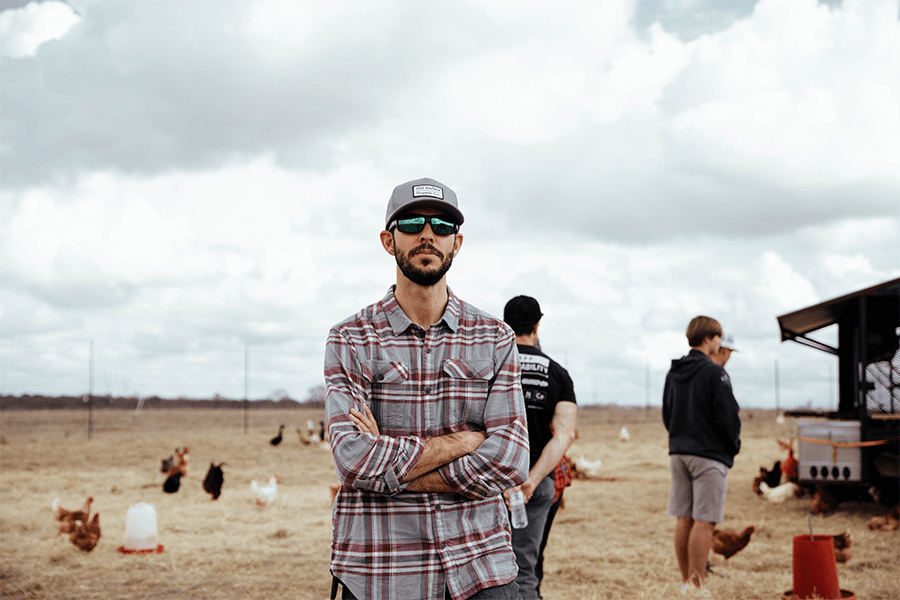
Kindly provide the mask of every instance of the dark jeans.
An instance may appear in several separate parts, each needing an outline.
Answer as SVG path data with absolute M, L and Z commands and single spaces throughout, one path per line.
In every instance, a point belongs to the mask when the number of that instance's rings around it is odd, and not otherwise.
M 560 497 L 551 505 L 545 525 L 542 540 L 540 546 L 539 558 L 535 570 L 536 575 L 538 579 L 538 591 L 540 595 L 540 585 L 543 579 L 543 570 L 544 552 L 555 516 L 562 503 L 563 494 L 560 494 Z
M 513 581 L 507 584 L 484 589 L 470 596 L 469 600 L 521 600 L 516 582 Z M 341 600 L 359 600 L 352 592 L 342 585 L 343 590 Z M 448 587 L 445 592 L 445 600 L 451 600 L 451 596 Z

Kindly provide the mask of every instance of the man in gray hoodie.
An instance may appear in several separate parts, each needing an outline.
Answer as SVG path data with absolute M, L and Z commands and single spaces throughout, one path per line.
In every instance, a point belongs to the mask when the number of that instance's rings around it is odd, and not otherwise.
M 729 377 L 723 368 L 712 361 L 709 356 L 718 352 L 722 336 L 721 324 L 709 317 L 698 316 L 691 321 L 686 332 L 691 350 L 686 356 L 673 361 L 665 382 L 662 415 L 669 437 L 669 451 L 672 476 L 668 514 L 677 518 L 675 534 L 675 551 L 682 577 L 682 592 L 692 586 L 702 589 L 705 579 L 705 568 L 715 524 L 723 521 L 728 472 L 740 448 L 740 429 L 739 408 L 733 394 Z

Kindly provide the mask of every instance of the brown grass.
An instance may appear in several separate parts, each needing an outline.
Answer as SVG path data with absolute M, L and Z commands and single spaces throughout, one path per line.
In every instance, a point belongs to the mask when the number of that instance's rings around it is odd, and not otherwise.
M 141 415 L 119 410 L 95 411 L 93 440 L 87 441 L 87 414 L 73 411 L 3 411 L 0 432 L 0 598 L 53 598 L 106 600 L 136 598 L 220 599 L 323 598 L 329 597 L 330 485 L 337 481 L 328 451 L 300 444 L 294 429 L 324 418 L 324 410 L 252 411 L 249 434 L 244 435 L 241 410 L 144 410 Z M 616 481 L 576 482 L 566 493 L 566 507 L 559 513 L 547 548 L 543 592 L 546 599 L 644 599 L 683 598 L 672 546 L 673 519 L 666 514 L 669 479 L 665 432 L 656 409 L 584 408 L 579 415 L 579 437 L 569 454 L 603 459 L 602 475 Z M 724 527 L 737 528 L 753 523 L 758 530 L 748 547 L 733 558 L 731 568 L 720 563 L 707 583 L 715 599 L 776 599 L 792 587 L 792 537 L 808 532 L 809 500 L 794 499 L 777 509 L 752 494 L 749 484 L 761 464 L 769 466 L 782 455 L 774 440 L 795 433 L 792 422 L 779 428 L 771 411 L 743 411 L 743 450 L 731 472 Z M 900 532 L 871 532 L 865 527 L 869 517 L 888 513 L 886 508 L 865 503 L 843 503 L 835 515 L 813 518 L 815 533 L 834 534 L 851 530 L 856 554 L 848 564 L 838 564 L 840 585 L 863 599 L 900 599 Z M 89 494 L 101 516 L 103 536 L 94 552 L 84 554 L 55 532 L 50 505 L 56 496 L 67 509 L 79 508 Z M 126 511 L 142 500 L 156 507 L 162 554 L 136 556 L 117 553 L 124 540 Z M 190 471 L 177 495 L 163 494 L 159 460 L 185 444 L 192 448 Z M 275 472 L 282 479 L 276 504 L 264 509 L 251 505 L 250 480 L 266 481 Z M 221 499 L 213 503 L 200 486 L 210 461 L 224 461 L 225 483 Z M 274 448 L 267 443 L 282 422 L 287 424 L 282 445 Z M 633 436 L 629 443 L 618 442 L 620 425 L 627 424 Z

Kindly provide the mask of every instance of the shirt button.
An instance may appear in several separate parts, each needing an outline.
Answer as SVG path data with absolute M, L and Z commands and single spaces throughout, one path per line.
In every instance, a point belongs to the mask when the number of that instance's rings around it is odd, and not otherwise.
M 466 375 L 471 378 L 472 377 L 474 376 L 474 372 L 470 371 L 468 371 Z
M 424 390 L 424 392 L 426 395 L 431 394 L 432 388 L 428 387 L 427 386 Z
M 429 348 L 426 348 L 425 353 L 427 354 L 429 354 L 433 351 Z
M 427 429 L 425 433 L 426 433 L 426 437 L 430 437 L 432 435 L 432 431 L 433 430 Z

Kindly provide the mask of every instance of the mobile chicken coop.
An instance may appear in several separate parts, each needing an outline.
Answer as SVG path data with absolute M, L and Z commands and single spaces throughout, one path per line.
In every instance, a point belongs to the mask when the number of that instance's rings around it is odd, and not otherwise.
M 896 279 L 778 317 L 782 341 L 791 340 L 838 357 L 838 411 L 830 412 L 803 410 L 787 411 L 786 415 L 798 418 L 798 483 L 840 487 L 859 486 L 878 489 L 884 503 L 895 504 L 900 496 L 900 351 L 900 279 Z M 808 335 L 832 325 L 837 325 L 837 348 L 813 339 Z

